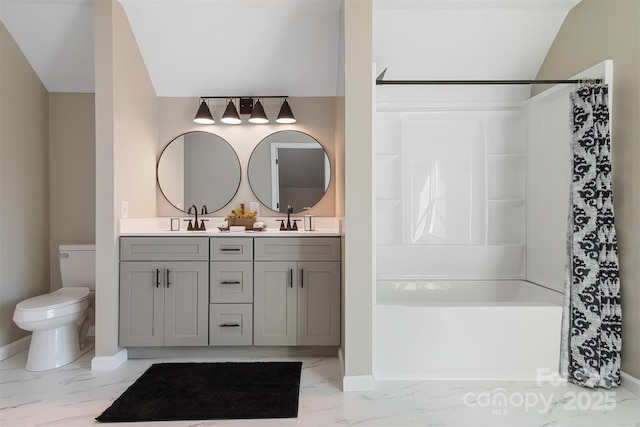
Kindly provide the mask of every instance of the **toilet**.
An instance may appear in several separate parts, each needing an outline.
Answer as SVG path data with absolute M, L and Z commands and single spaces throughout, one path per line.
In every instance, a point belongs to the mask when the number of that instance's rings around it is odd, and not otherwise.
M 81 245 L 60 245 L 58 254 L 63 288 L 50 293 L 33 297 L 18 303 L 14 311 L 13 320 L 20 329 L 32 332 L 26 367 L 26 371 L 45 371 L 63 366 L 77 359 L 93 347 L 93 339 L 87 337 L 90 326 L 94 325 L 95 253 L 95 245 L 91 244 Z

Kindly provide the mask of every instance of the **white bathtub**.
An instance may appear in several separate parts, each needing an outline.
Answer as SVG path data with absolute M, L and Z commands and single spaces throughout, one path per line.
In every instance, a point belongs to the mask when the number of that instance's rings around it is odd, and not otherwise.
M 387 280 L 377 282 L 373 315 L 373 371 L 377 380 L 420 379 L 492 379 L 535 380 L 539 372 L 554 373 L 558 372 L 563 294 L 525 281 L 429 281 Z

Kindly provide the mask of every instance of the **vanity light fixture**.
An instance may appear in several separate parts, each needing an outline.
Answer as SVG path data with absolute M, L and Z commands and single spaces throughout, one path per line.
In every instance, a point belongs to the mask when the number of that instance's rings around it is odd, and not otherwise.
M 276 122 L 282 124 L 297 123 L 287 99 L 289 97 L 285 96 L 200 96 L 201 103 L 193 122 L 204 124 L 211 124 L 215 123 L 208 106 L 208 99 L 227 99 L 228 103 L 224 112 L 220 120 L 226 124 L 238 124 L 243 123 L 240 114 L 251 114 L 248 121 L 254 124 L 265 124 L 270 122 L 265 112 L 262 100 L 266 98 L 277 98 L 284 99 Z M 237 97 L 240 111 L 239 115 L 235 102 L 234 102 Z
M 286 124 L 295 123 L 296 120 L 288 103 L 286 97 L 280 109 L 279 115 L 276 120 L 277 123 Z
M 228 124 L 240 124 L 241 120 L 234 103 L 232 98 L 230 97 L 229 102 L 221 119 L 222 122 Z
M 267 117 L 261 102 L 259 98 L 258 99 L 254 106 L 249 119 L 249 123 L 260 124 L 264 124 L 269 123 L 268 117 Z
M 204 98 L 200 105 L 196 115 L 193 121 L 199 124 L 211 124 L 215 123 L 207 103 L 206 103 Z

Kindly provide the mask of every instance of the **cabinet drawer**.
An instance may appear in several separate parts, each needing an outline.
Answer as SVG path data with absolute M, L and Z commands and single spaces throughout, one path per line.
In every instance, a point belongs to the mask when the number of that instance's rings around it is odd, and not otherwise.
M 274 261 L 340 261 L 340 237 L 285 237 L 279 238 L 275 238 L 255 238 L 255 260 Z
M 198 237 L 121 237 L 120 242 L 120 260 L 132 260 L 137 261 L 156 260 L 161 261 L 165 260 L 172 261 L 187 260 L 191 261 L 204 260 L 209 260 L 209 255 L 208 238 Z
M 252 345 L 253 341 L 253 318 L 252 314 L 253 308 L 252 304 L 210 304 L 209 329 L 209 346 L 218 346 Z
M 253 238 L 236 237 L 216 237 L 210 239 L 210 248 L 211 260 L 237 261 L 253 259 Z
M 215 261 L 210 263 L 210 303 L 253 303 L 253 263 L 250 261 Z

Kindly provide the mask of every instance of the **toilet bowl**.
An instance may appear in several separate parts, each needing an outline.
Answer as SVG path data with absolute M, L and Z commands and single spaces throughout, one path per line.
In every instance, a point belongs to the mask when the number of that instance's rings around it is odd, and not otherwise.
M 14 311 L 13 319 L 16 325 L 24 330 L 32 332 L 31 341 L 25 369 L 29 371 L 43 371 L 63 366 L 75 360 L 93 347 L 93 341 L 87 337 L 88 328 L 94 324 L 94 276 L 90 271 L 95 271 L 95 249 L 93 245 L 61 245 L 59 254 L 64 287 L 51 293 L 33 297 L 18 303 Z M 78 286 L 81 282 L 88 286 Z

